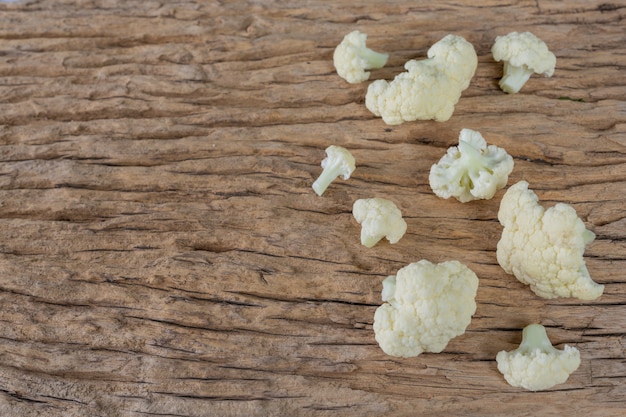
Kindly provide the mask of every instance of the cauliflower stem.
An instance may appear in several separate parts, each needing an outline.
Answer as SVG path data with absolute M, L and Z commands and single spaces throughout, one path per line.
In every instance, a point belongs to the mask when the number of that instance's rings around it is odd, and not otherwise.
M 317 194 L 321 196 L 331 183 L 338 177 L 343 175 L 344 171 L 342 165 L 339 163 L 332 163 L 326 165 L 323 170 L 323 171 L 313 184 L 312 187 Z
M 388 57 L 388 53 L 380 53 L 373 50 L 369 48 L 363 48 L 356 54 L 367 63 L 364 69 L 378 69 L 384 67 L 387 61 Z
M 463 140 L 460 140 L 458 146 L 463 163 L 461 166 L 465 169 L 457 169 L 454 176 L 454 180 L 459 183 L 463 187 L 472 190 L 474 187 L 474 181 L 478 179 L 480 175 L 480 171 L 485 171 L 491 175 L 494 173 L 485 162 L 486 160 L 484 155 L 469 143 Z
M 536 324 L 532 324 L 524 327 L 522 334 L 522 341 L 517 349 L 510 353 L 518 353 L 527 355 L 537 350 L 547 354 L 558 354 L 559 350 L 553 347 L 548 337 L 544 326 Z
M 534 72 L 533 70 L 524 65 L 522 66 L 516 66 L 512 65 L 508 62 L 505 62 L 504 67 L 503 76 L 499 82 L 499 85 L 503 91 L 512 94 L 519 92 Z

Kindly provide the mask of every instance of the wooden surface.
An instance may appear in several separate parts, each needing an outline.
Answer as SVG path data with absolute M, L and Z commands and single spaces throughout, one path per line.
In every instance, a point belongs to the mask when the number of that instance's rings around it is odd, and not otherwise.
M 23 1 L 0 5 L 0 415 L 5 416 L 404 416 L 620 416 L 626 412 L 626 216 L 626 5 L 620 1 L 332 1 L 148 1 Z M 516 159 L 509 185 L 525 178 L 546 207 L 562 201 L 571 204 L 597 237 L 584 254 L 592 278 L 606 286 L 604 295 L 594 302 L 540 299 L 496 264 L 495 249 L 502 229 L 496 218 L 502 191 L 492 200 L 464 204 L 437 198 L 428 186 L 428 170 L 457 139 L 461 127 L 479 130 L 490 143 L 503 147 Z M 369 47 L 390 53 L 389 65 L 371 77 L 391 79 L 409 58 L 423 58 L 429 46 L 450 32 L 472 41 L 480 58 L 477 73 L 448 122 L 415 122 L 388 127 L 363 106 L 367 83 L 351 86 L 335 75 L 331 53 L 346 33 L 356 29 L 367 33 Z M 466 334 L 451 341 L 444 352 L 403 359 L 386 356 L 375 343 L 372 322 L 384 277 L 421 258 L 437 262 L 457 258 L 480 276 L 476 313 Z M 555 346 L 570 344 L 581 350 L 582 364 L 566 383 L 546 392 L 532 393 L 510 387 L 496 369 L 495 354 L 518 345 L 523 327 L 532 322 L 544 323 Z M 503 94 L 496 85 L 503 69 L 489 55 L 495 36 L 528 29 L 546 41 L 558 60 L 554 78 L 533 77 L 517 96 Z M 363 248 L 351 210 L 355 198 L 386 197 L 399 204 L 409 229 L 399 244 Z M 327 145 L 347 146 L 357 159 L 357 170 L 349 181 L 337 180 L 321 198 L 311 190 Z

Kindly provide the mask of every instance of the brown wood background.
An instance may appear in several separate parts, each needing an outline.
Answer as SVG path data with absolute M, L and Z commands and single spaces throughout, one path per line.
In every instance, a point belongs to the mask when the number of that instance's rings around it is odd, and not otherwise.
M 0 416 L 35 416 L 414 416 L 621 416 L 626 412 L 626 215 L 626 5 L 619 0 L 534 1 L 273 1 L 23 0 L 0 7 Z M 502 229 L 496 218 L 502 191 L 492 200 L 462 204 L 437 198 L 428 187 L 428 171 L 465 127 L 481 131 L 488 142 L 503 147 L 516 159 L 509 185 L 525 178 L 547 207 L 561 201 L 572 205 L 597 238 L 584 253 L 591 276 L 606 287 L 603 297 L 593 302 L 540 299 L 497 265 L 494 251 Z M 477 73 L 448 123 L 416 122 L 390 127 L 368 112 L 363 103 L 367 83 L 351 86 L 337 76 L 332 65 L 332 51 L 346 33 L 358 29 L 369 34 L 368 46 L 391 54 L 388 66 L 373 73 L 372 79 L 394 77 L 407 59 L 424 57 L 428 46 L 450 32 L 472 41 L 480 58 Z M 465 263 L 479 275 L 478 310 L 466 334 L 453 340 L 442 353 L 402 359 L 385 356 L 374 340 L 371 320 L 380 300 L 381 280 L 406 264 L 425 258 L 437 263 L 452 258 Z M 496 369 L 495 354 L 518 345 L 522 327 L 532 322 L 545 324 L 554 345 L 572 344 L 581 351 L 582 364 L 566 383 L 546 392 L 530 393 L 509 386 Z M 502 69 L 489 55 L 495 36 L 528 29 L 545 40 L 558 59 L 554 78 L 533 77 L 517 96 L 503 94 L 496 85 Z M 397 245 L 381 244 L 369 250 L 358 244 L 359 229 L 350 212 L 355 198 L 388 197 L 399 205 L 408 223 L 408 233 Z M 347 146 L 357 159 L 357 170 L 349 181 L 336 180 L 321 199 L 310 188 L 329 144 Z

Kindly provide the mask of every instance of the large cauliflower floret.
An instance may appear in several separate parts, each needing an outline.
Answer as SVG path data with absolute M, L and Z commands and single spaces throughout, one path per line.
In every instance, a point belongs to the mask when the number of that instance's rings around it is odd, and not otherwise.
M 464 333 L 476 309 L 475 298 L 478 286 L 478 279 L 473 271 L 457 261 L 449 261 L 438 264 L 433 264 L 425 259 L 401 268 L 395 276 L 387 277 L 383 282 L 383 301 L 387 301 L 375 311 L 373 327 L 376 339 L 383 351 L 389 355 L 403 357 L 417 356 L 423 352 L 441 352 L 451 339 Z
M 343 78 L 348 82 L 354 84 L 369 80 L 370 73 L 365 70 L 382 68 L 386 63 L 388 58 L 388 54 L 376 52 L 366 47 L 366 43 L 367 35 L 356 30 L 345 36 L 341 43 L 336 47 L 333 57 L 333 62 L 339 76 Z
M 473 46 L 462 37 L 454 35 L 448 35 L 430 47 L 428 53 L 429 59 L 408 61 L 405 65 L 406 72 L 397 75 L 393 81 L 377 80 L 369 85 L 366 97 L 366 107 L 374 114 L 383 118 L 384 122 L 390 125 L 400 124 L 406 121 L 427 120 L 446 121 L 451 117 L 462 92 L 468 85 L 475 72 L 477 65 L 477 57 Z
M 381 117 L 386 124 L 391 125 L 401 124 L 406 121 L 425 120 L 445 121 L 450 119 L 460 96 L 458 89 L 450 86 L 449 79 L 441 74 L 433 65 L 426 64 L 414 65 L 411 61 L 404 66 L 409 71 L 397 75 L 391 83 L 385 80 L 377 80 L 370 84 L 367 91 L 365 103 L 367 108 L 374 114 Z
M 553 347 L 547 335 L 545 328 L 538 324 L 530 324 L 523 329 L 522 342 L 518 348 L 510 352 L 500 351 L 496 357 L 498 370 L 502 373 L 507 382 L 514 387 L 520 387 L 533 391 L 544 390 L 565 382 L 571 373 L 575 371 L 580 365 L 580 352 L 574 347 L 565 345 L 563 350 L 559 350 Z
M 497 245 L 497 260 L 506 272 L 514 274 L 519 281 L 529 285 L 532 291 L 542 298 L 573 297 L 585 300 L 592 300 L 601 296 L 605 286 L 596 283 L 591 279 L 583 257 L 585 246 L 594 240 L 595 235 L 587 229 L 572 207 L 561 202 L 546 210 L 538 204 L 538 196 L 528 186 L 527 181 L 520 181 L 508 189 L 501 201 L 498 218 L 504 229 L 500 240 Z
M 465 202 L 478 199 L 491 199 L 497 191 L 505 186 L 508 180 L 508 176 L 513 169 L 514 165 L 513 159 L 505 150 L 494 145 L 488 145 L 479 132 L 468 129 L 462 129 L 459 136 L 459 147 L 450 147 L 445 155 L 441 158 L 439 162 L 431 167 L 429 178 L 429 183 L 435 194 L 442 198 L 454 197 L 460 201 Z
M 402 216 L 401 212 L 398 208 L 392 201 L 381 198 L 371 198 L 367 199 L 357 199 L 353 205 L 353 215 L 356 221 L 362 226 L 361 233 L 361 243 L 370 249 L 384 237 L 388 239 L 391 244 L 397 243 L 404 235 L 407 229 L 407 225 Z
M 504 61 L 504 65 L 503 76 L 499 83 L 502 90 L 508 93 L 517 93 L 528 80 L 533 73 L 541 74 L 547 77 L 551 77 L 554 72 L 556 64 L 556 56 L 551 52 L 543 41 L 530 32 L 512 32 L 505 36 L 497 36 L 492 49 L 492 54 L 495 61 Z

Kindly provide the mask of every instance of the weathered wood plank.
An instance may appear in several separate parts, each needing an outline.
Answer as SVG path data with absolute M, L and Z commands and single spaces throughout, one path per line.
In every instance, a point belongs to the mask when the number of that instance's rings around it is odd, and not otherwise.
M 626 409 L 626 279 L 626 155 L 626 35 L 623 24 L 626 10 L 619 2 L 583 1 L 387 1 L 196 2 L 24 0 L 0 4 L 0 364 L 0 416 L 335 416 L 339 415 L 622 416 Z M 462 204 L 437 198 L 428 186 L 428 171 L 466 127 L 481 131 L 489 143 L 504 147 L 516 160 L 509 184 L 526 179 L 547 207 L 561 201 L 571 204 L 597 237 L 585 253 L 592 277 L 607 287 L 597 301 L 542 300 L 498 266 L 494 252 L 502 229 L 496 218 L 502 190 L 492 200 Z M 345 34 L 356 28 L 368 33 L 370 47 L 391 53 L 387 68 L 372 72 L 372 78 L 393 78 L 408 59 L 424 57 L 428 46 L 448 33 L 461 34 L 474 44 L 479 57 L 478 71 L 449 121 L 387 126 L 364 107 L 365 84 L 348 85 L 333 72 L 332 51 Z M 374 340 L 372 324 L 384 277 L 421 258 L 436 262 L 458 258 L 480 276 L 476 313 L 466 333 L 450 342 L 444 352 L 404 360 L 384 355 Z M 522 327 L 531 322 L 544 323 L 555 346 L 574 345 L 581 351 L 582 365 L 566 383 L 544 393 L 527 393 L 509 386 L 496 369 L 495 354 L 518 345 Z M 554 78 L 533 77 L 518 96 L 503 95 L 496 84 L 503 68 L 490 57 L 494 37 L 514 30 L 530 30 L 545 40 L 559 58 Z M 405 215 L 409 232 L 396 246 L 383 243 L 370 250 L 358 244 L 359 227 L 350 214 L 354 199 L 381 195 L 395 201 Z M 337 180 L 320 199 L 310 188 L 329 144 L 345 145 L 356 156 L 358 168 L 349 181 Z

